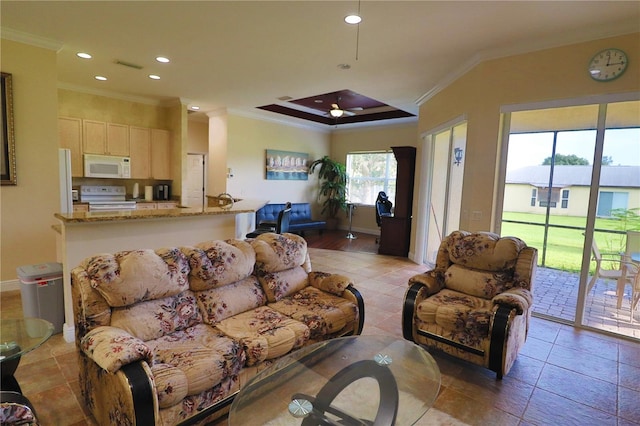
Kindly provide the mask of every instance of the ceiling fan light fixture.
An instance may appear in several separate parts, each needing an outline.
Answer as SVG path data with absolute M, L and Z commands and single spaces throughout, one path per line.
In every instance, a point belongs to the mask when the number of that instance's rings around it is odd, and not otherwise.
M 344 113 L 345 112 L 341 109 L 337 108 L 338 109 L 331 109 L 330 111 L 330 115 L 335 118 L 340 118 Z
M 345 22 L 352 25 L 359 24 L 362 20 L 362 19 L 359 15 L 355 14 L 350 14 L 352 15 L 349 15 L 344 18 Z

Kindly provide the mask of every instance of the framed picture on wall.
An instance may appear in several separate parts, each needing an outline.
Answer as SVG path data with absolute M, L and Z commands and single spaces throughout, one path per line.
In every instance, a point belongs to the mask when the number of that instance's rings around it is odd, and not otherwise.
M 309 169 L 308 154 L 304 153 L 274 150 L 266 149 L 266 180 L 308 180 L 308 171 Z
M 0 163 L 1 185 L 17 185 L 16 172 L 15 143 L 14 135 L 13 114 L 12 83 L 12 78 L 11 74 L 5 73 L 1 73 L 1 112 L 0 119 L 2 144 L 2 148 L 0 154 Z

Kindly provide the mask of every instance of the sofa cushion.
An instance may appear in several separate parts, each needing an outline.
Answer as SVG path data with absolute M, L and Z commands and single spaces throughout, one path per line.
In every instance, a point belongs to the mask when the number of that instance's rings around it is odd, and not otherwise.
M 268 273 L 259 277 L 259 280 L 268 300 L 270 303 L 278 301 L 285 297 L 305 288 L 308 284 L 308 274 L 303 268 L 298 266 L 287 270 L 272 273 Z
M 190 288 L 195 291 L 215 288 L 239 281 L 249 276 L 253 271 L 255 260 L 255 254 L 250 244 L 244 241 L 236 240 L 228 240 L 224 241 L 212 241 L 200 243 L 192 247 L 182 247 L 183 252 L 187 255 L 191 269 L 190 276 Z
M 177 295 L 155 300 L 141 302 L 136 304 L 112 309 L 111 326 L 117 327 L 144 341 L 155 339 L 167 334 L 178 331 L 202 322 L 202 317 L 196 303 L 195 295 L 189 289 Z
M 472 234 L 464 231 L 454 231 L 447 238 L 447 249 L 449 256 L 451 262 L 471 268 L 490 271 L 499 271 L 513 268 L 520 252 L 527 245 L 521 240 L 514 237 L 501 237 L 496 234 L 485 232 Z
M 445 287 L 454 290 L 474 296 L 490 299 L 509 288 L 513 287 L 513 270 L 508 270 L 495 272 L 482 270 L 477 270 L 461 266 L 453 263 L 447 270 L 444 275 Z
M 167 248 L 154 251 L 150 249 L 117 252 L 113 254 L 101 254 L 85 259 L 81 265 L 86 271 L 92 287 L 96 289 L 104 298 L 110 306 L 115 307 L 127 306 L 141 301 L 167 297 L 178 294 L 188 288 L 187 275 L 189 271 L 187 259 L 181 251 L 176 248 Z
M 294 294 L 286 297 L 275 303 L 271 303 L 269 307 L 285 315 L 304 323 L 310 328 L 311 338 L 324 338 L 340 331 L 349 323 L 356 320 L 357 312 L 357 308 L 355 304 L 339 297 L 327 293 L 310 286 Z
M 310 335 L 309 328 L 303 323 L 287 317 L 265 306 L 233 316 L 218 323 L 216 327 L 226 335 L 241 342 L 247 357 L 247 365 L 253 365 L 266 360 L 277 358 L 293 350 L 303 346 L 308 340 Z
M 299 266 L 304 265 L 308 257 L 306 240 L 298 235 L 287 233 L 281 234 L 269 233 L 265 233 L 251 240 L 251 244 L 255 251 L 256 256 L 255 263 L 255 273 L 259 276 L 269 273 L 281 271 Z
M 151 349 L 153 356 L 153 365 L 160 364 L 168 364 L 182 371 L 187 379 L 188 395 L 195 395 L 218 384 L 228 377 L 237 375 L 246 361 L 245 353 L 239 344 L 208 325 L 200 324 L 144 343 Z
M 201 291 L 197 293 L 197 299 L 198 305 L 203 314 L 204 320 L 207 324 L 214 325 L 220 321 L 230 317 L 255 308 L 264 305 L 267 300 L 266 296 L 258 280 L 255 276 L 249 276 L 243 280 L 217 288 Z
M 188 395 L 188 380 L 186 375 L 183 370 L 168 364 L 159 363 L 151 367 L 160 409 L 170 407 L 178 403 Z

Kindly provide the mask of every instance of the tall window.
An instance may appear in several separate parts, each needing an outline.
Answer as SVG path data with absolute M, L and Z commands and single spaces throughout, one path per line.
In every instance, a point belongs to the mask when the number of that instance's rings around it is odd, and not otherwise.
M 359 152 L 347 154 L 346 161 L 347 173 L 349 177 L 348 190 L 348 198 L 350 202 L 359 204 L 370 205 L 374 205 L 379 192 L 384 191 L 392 202 L 395 202 L 395 196 L 396 192 L 395 188 L 397 168 L 397 163 L 392 151 L 377 152 Z

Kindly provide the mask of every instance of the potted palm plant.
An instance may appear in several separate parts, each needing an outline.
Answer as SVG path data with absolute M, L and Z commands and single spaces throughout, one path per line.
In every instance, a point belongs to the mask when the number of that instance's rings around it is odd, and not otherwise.
M 321 214 L 327 217 L 327 226 L 331 229 L 333 223 L 334 230 L 337 223 L 337 216 L 340 210 L 346 210 L 346 204 L 347 182 L 348 178 L 345 165 L 339 162 L 333 160 L 326 155 L 322 158 L 314 161 L 310 164 L 309 170 L 309 174 L 313 174 L 316 168 L 318 168 L 319 187 L 318 198 L 318 202 L 322 204 Z

